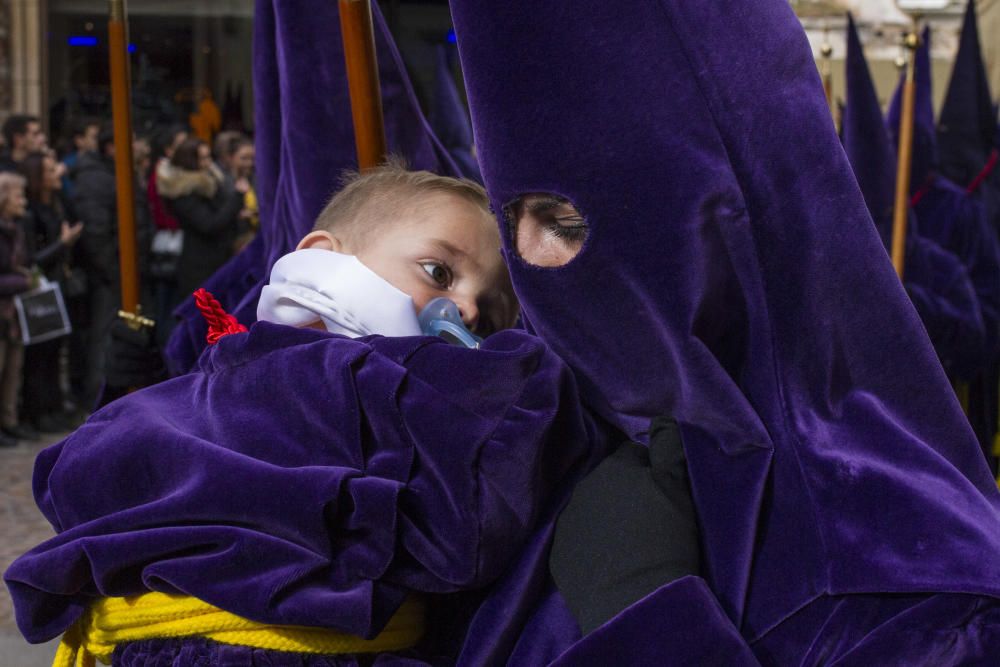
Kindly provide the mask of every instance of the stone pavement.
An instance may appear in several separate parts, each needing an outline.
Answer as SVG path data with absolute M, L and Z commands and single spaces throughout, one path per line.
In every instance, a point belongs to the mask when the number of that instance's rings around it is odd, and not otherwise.
M 35 506 L 31 490 L 31 476 L 35 457 L 42 448 L 59 440 L 62 436 L 46 436 L 42 442 L 25 442 L 14 448 L 0 448 L 0 571 L 4 571 L 15 558 L 37 544 L 53 535 L 53 530 Z M 49 667 L 58 641 L 36 646 L 29 645 L 19 634 L 14 623 L 10 599 L 5 586 L 0 586 L 0 667 Z

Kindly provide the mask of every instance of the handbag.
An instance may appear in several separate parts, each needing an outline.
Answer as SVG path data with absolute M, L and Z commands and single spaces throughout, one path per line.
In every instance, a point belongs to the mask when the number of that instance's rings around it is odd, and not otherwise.
M 151 250 L 153 254 L 172 255 L 179 256 L 183 248 L 183 230 L 160 229 L 153 235 Z
M 151 245 L 150 274 L 153 279 L 171 280 L 176 278 L 179 264 L 179 260 L 183 247 L 183 230 L 160 229 L 154 234 Z

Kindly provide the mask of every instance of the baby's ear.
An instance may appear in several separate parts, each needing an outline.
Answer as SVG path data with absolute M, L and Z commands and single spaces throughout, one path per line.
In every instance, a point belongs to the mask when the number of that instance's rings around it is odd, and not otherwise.
M 306 235 L 297 245 L 296 250 L 308 249 L 311 248 L 338 252 L 342 252 L 342 244 L 340 240 L 329 232 L 324 230 L 316 230 Z

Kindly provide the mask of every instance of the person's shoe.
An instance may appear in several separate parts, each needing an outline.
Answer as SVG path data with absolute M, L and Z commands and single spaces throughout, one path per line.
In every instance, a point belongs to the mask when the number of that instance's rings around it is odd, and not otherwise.
M 17 440 L 39 440 L 40 434 L 32 428 L 25 424 L 17 424 L 12 426 L 6 426 L 2 427 L 2 432 L 8 436 Z
M 12 448 L 18 446 L 18 441 L 15 439 L 7 436 L 0 432 L 0 448 Z

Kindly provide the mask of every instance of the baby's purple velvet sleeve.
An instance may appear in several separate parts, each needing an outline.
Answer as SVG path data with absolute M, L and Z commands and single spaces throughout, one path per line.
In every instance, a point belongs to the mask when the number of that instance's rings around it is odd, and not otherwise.
M 521 547 L 553 489 L 580 467 L 595 437 L 577 401 L 572 375 L 562 362 L 534 337 L 513 330 L 490 337 L 480 350 L 464 350 L 427 337 L 353 339 L 259 322 L 249 333 L 226 337 L 200 360 L 200 370 L 125 397 L 98 412 L 78 432 L 39 455 L 34 478 L 36 500 L 59 534 L 18 559 L 6 573 L 20 629 L 30 641 L 44 641 L 64 631 L 96 597 L 133 595 L 148 590 L 186 593 L 242 616 L 268 623 L 325 626 L 363 636 L 375 635 L 409 591 L 447 592 L 483 586 L 496 579 Z

